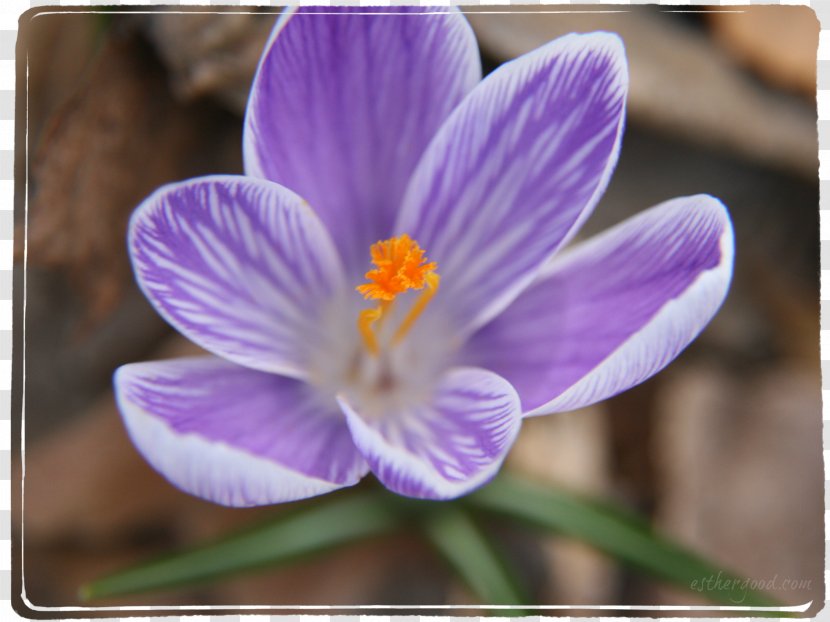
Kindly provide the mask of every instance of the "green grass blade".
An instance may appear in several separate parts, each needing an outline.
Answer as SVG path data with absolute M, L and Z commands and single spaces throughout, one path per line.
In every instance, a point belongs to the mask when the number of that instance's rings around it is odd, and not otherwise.
M 441 510 L 425 516 L 421 526 L 427 537 L 440 554 L 446 559 L 484 604 L 499 605 L 515 605 L 528 604 L 518 587 L 519 583 L 510 573 L 508 568 L 469 516 L 456 505 L 446 505 Z M 504 615 L 501 609 L 498 615 Z
M 323 503 L 281 515 L 264 524 L 216 542 L 119 572 L 81 587 L 81 598 L 85 600 L 157 590 L 195 583 L 266 566 L 275 566 L 367 537 L 391 531 L 398 525 L 397 514 L 389 510 L 382 495 L 368 494 L 354 494 L 338 499 L 330 499 Z
M 467 501 L 473 506 L 503 514 L 587 543 L 617 559 L 657 578 L 701 594 L 720 604 L 736 606 L 777 607 L 782 605 L 762 593 L 748 589 L 744 580 L 710 563 L 688 550 L 654 533 L 645 521 L 627 512 L 609 505 L 585 499 L 571 493 L 522 480 L 514 476 L 503 475 L 488 486 L 471 495 Z

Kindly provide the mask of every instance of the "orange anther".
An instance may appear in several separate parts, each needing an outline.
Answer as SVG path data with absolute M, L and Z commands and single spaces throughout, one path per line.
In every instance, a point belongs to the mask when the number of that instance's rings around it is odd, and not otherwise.
M 435 272 L 438 264 L 428 261 L 424 256 L 424 250 L 406 234 L 403 235 L 373 244 L 370 250 L 373 263 L 376 267 L 366 273 L 365 277 L 369 282 L 355 288 L 367 299 L 391 301 L 398 295 L 411 289 L 421 289 L 425 286 L 427 275 Z

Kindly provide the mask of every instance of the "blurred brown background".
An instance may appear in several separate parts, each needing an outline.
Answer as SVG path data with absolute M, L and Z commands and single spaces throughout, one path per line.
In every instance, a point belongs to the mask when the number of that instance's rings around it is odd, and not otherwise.
M 596 232 L 666 198 L 704 192 L 720 197 L 732 211 L 737 238 L 735 279 L 726 305 L 704 333 L 667 371 L 624 395 L 581 412 L 529 420 L 509 460 L 511 468 L 626 504 L 650 517 L 658 529 L 747 578 L 795 580 L 797 587 L 772 593 L 784 603 L 824 602 L 823 474 L 819 351 L 819 264 L 815 62 L 819 24 L 807 7 L 758 6 L 736 12 L 672 13 L 653 7 L 624 7 L 621 13 L 551 13 L 471 14 L 486 70 L 568 31 L 609 30 L 620 32 L 626 44 L 631 76 L 628 123 L 617 173 L 584 233 Z M 228 510 L 178 492 L 147 466 L 127 440 L 109 388 L 113 369 L 124 362 L 180 355 L 193 350 L 154 313 L 133 284 L 123 239 L 131 208 L 161 183 L 212 172 L 241 172 L 241 124 L 249 83 L 275 15 L 197 14 L 122 15 L 114 13 L 39 16 L 21 26 L 22 48 L 29 56 L 28 124 L 30 178 L 26 329 L 26 393 L 25 580 L 28 599 L 41 606 L 76 605 L 79 584 L 154 555 L 194 545 L 281 509 Z M 470 594 L 415 536 L 389 538 L 347 548 L 286 570 L 268 571 L 200 587 L 100 604 L 431 604 L 472 602 Z M 505 541 L 538 602 L 550 604 L 704 604 L 694 593 L 664 587 L 576 543 L 503 529 Z M 22 270 L 15 279 L 17 341 L 20 345 Z M 17 250 L 22 253 L 22 199 L 19 195 Z M 15 528 L 18 539 L 21 503 L 15 498 Z

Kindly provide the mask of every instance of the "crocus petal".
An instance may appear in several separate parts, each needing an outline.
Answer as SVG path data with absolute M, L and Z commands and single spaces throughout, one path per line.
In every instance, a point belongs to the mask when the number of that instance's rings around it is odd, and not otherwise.
M 225 176 L 201 178 L 163 187 L 145 200 L 132 217 L 129 236 L 130 251 L 137 280 L 150 301 L 165 318 L 182 333 L 211 352 L 248 367 L 298 377 L 305 375 L 309 351 L 318 335 L 315 321 L 343 284 L 342 269 L 334 247 L 322 223 L 299 197 L 274 183 L 242 177 Z
M 340 401 L 355 443 L 367 460 L 373 472 L 387 488 L 400 494 L 417 498 L 442 499 L 457 497 L 489 481 L 496 473 L 519 430 L 521 417 L 520 403 L 516 392 L 504 379 L 489 371 L 473 368 L 453 368 L 442 378 L 431 402 L 378 415 L 365 412 L 342 396 Z
M 332 399 L 324 400 L 303 382 L 244 368 L 215 357 L 205 357 L 131 364 L 119 368 L 115 376 L 116 393 L 120 409 L 133 442 L 151 465 L 182 490 L 213 502 L 231 506 L 253 506 L 301 499 L 355 484 L 369 470 L 352 442 L 342 414 Z
M 640 214 L 583 243 L 551 262 L 537 281 L 502 314 L 468 341 L 466 360 L 498 372 L 516 387 L 528 416 L 578 408 L 608 398 L 645 380 L 670 363 L 704 328 L 724 300 L 731 280 L 733 261 L 733 231 L 727 210 L 717 199 L 704 195 L 674 199 Z
M 442 298 L 462 329 L 480 326 L 508 305 L 532 280 L 542 263 L 564 242 L 589 214 L 605 187 L 616 162 L 620 142 L 628 80 L 622 40 L 609 33 L 565 36 L 500 67 L 475 88 L 446 121 L 418 164 L 407 191 L 396 231 L 408 233 L 426 250 L 430 260 L 437 262 L 441 279 Z
M 244 129 L 244 153 L 246 174 L 275 180 L 307 198 L 332 232 L 350 275 L 365 272 L 369 261 L 369 245 L 389 235 L 407 182 L 425 146 L 454 107 L 481 78 L 480 60 L 473 32 L 463 16 L 455 9 L 398 7 L 393 10 L 372 8 L 369 15 L 366 9 L 302 9 L 278 25 L 262 59 L 251 92 Z

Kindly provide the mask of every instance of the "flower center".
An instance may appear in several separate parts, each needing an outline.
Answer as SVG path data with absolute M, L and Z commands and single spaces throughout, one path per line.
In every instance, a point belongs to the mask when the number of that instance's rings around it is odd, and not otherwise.
M 423 249 L 405 233 L 403 235 L 373 244 L 370 249 L 372 261 L 375 267 L 366 273 L 365 277 L 369 282 L 358 286 L 356 290 L 368 300 L 379 300 L 377 307 L 363 310 L 359 315 L 357 325 L 367 350 L 373 355 L 377 355 L 380 351 L 378 335 L 384 319 L 390 314 L 392 306 L 399 295 L 410 290 L 425 290 L 415 301 L 391 338 L 392 345 L 400 342 L 406 335 L 437 292 L 440 278 L 436 271 L 437 266 L 436 262 L 428 262 Z

